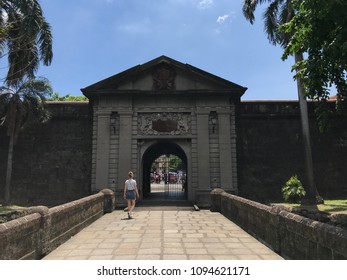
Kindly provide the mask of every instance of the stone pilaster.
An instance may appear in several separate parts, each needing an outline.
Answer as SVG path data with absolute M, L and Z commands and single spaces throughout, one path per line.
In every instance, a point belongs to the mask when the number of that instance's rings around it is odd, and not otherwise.
M 198 167 L 198 190 L 210 190 L 210 166 L 209 143 L 209 131 L 208 127 L 209 119 L 209 112 L 197 112 L 197 155 L 198 163 L 197 161 Z
M 219 133 L 220 165 L 220 187 L 227 191 L 233 190 L 232 185 L 233 180 L 232 165 L 231 140 L 231 133 L 230 112 L 218 112 L 219 129 Z
M 99 111 L 97 114 L 97 134 L 96 157 L 96 168 L 95 189 L 92 191 L 97 191 L 108 187 L 109 162 L 110 142 L 110 113 L 108 112 Z
M 119 158 L 118 173 L 120 187 L 125 185 L 123 184 L 127 178 L 127 175 L 130 170 L 132 170 L 132 129 L 133 131 L 132 124 L 132 117 L 133 111 L 120 111 L 119 114 L 119 119 L 120 123 L 119 128 L 120 129 L 119 134 Z

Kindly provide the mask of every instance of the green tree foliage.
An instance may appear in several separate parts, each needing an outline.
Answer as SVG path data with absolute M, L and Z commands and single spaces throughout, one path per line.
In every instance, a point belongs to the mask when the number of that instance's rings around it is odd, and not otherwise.
M 305 53 L 304 60 L 297 63 L 293 67 L 296 72 L 295 77 L 302 79 L 304 87 L 305 95 L 311 99 L 325 101 L 329 98 L 331 88 L 336 86 L 337 92 L 338 108 L 342 110 L 346 108 L 346 104 L 347 84 L 346 80 L 347 74 L 347 1 L 343 0 L 293 0 L 293 6 L 296 11 L 295 16 L 287 23 L 280 28 L 281 31 L 291 35 L 290 40 L 284 51 L 283 59 L 297 52 Z M 317 109 L 319 121 L 324 130 L 329 113 L 322 102 Z
M 0 3 L 0 58 L 8 57 L 8 70 L 7 75 L 4 80 L 8 86 L 15 86 L 22 83 L 23 78 L 33 79 L 41 62 L 45 65 L 50 65 L 53 57 L 52 46 L 52 39 L 51 28 L 44 16 L 40 4 L 38 0 L 2 0 Z
M 7 135 L 9 138 L 9 143 L 7 163 L 7 169 L 5 187 L 5 204 L 9 204 L 10 200 L 10 188 L 12 172 L 12 168 L 13 148 L 17 141 L 18 135 L 21 129 L 25 127 L 27 123 L 36 121 L 41 122 L 46 122 L 49 118 L 49 114 L 45 107 L 45 103 L 46 97 L 49 97 L 53 93 L 49 81 L 46 79 L 36 79 L 34 80 L 29 80 L 20 84 L 15 87 L 0 87 L 0 125 L 6 127 Z
M 170 157 L 169 166 L 169 170 L 172 171 L 185 170 L 185 167 L 183 161 L 178 156 L 172 155 Z
M 59 93 L 56 92 L 52 94 L 51 98 L 48 99 L 48 101 L 88 101 L 88 98 L 84 96 L 72 96 L 71 94 L 67 94 L 64 96 L 60 96 Z
M 288 180 L 282 188 L 282 193 L 283 197 L 286 202 L 295 203 L 301 202 L 300 201 L 300 199 L 306 195 L 306 193 L 304 189 L 302 184 L 298 178 L 296 174 Z

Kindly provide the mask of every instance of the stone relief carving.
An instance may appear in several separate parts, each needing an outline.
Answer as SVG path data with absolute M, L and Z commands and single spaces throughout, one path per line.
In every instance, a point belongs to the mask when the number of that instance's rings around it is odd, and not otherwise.
M 164 63 L 162 63 L 153 69 L 152 78 L 153 76 L 153 90 L 174 90 L 175 88 L 175 78 L 176 74 L 175 70 L 168 65 Z
M 167 113 L 143 113 L 138 115 L 138 134 L 141 135 L 187 135 L 191 133 L 191 115 L 188 113 Z

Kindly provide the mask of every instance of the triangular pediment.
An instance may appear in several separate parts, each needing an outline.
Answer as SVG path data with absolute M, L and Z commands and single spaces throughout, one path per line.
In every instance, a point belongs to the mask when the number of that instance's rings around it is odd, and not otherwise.
M 93 98 L 100 94 L 119 94 L 133 92 L 144 92 L 159 93 L 164 92 L 168 93 L 173 92 L 200 92 L 204 91 L 213 92 L 226 92 L 233 93 L 240 96 L 245 92 L 246 88 L 214 75 L 188 64 L 184 64 L 165 56 L 161 56 L 144 64 L 138 65 L 127 70 L 105 79 L 82 89 L 82 92 L 89 98 Z

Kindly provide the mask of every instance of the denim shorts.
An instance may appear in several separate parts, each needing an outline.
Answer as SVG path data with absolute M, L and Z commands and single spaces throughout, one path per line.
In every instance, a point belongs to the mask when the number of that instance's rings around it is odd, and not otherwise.
M 136 195 L 135 190 L 127 190 L 126 193 L 126 199 L 129 200 L 134 200 L 136 199 Z

